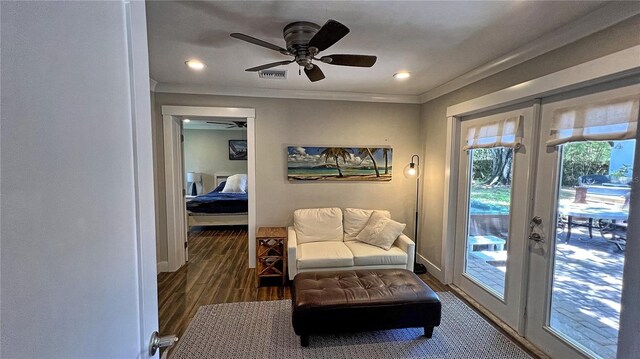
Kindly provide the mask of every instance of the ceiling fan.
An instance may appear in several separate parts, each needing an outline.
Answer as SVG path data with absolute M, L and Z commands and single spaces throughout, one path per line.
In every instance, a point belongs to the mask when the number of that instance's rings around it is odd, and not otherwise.
M 221 122 L 219 122 L 207 121 L 207 123 L 219 125 L 229 125 L 225 128 L 246 128 L 247 126 L 247 122 L 241 121 Z
M 343 66 L 364 67 L 372 67 L 375 63 L 378 57 L 367 55 L 337 54 L 315 57 L 321 52 L 332 46 L 348 34 L 350 30 L 346 26 L 335 20 L 329 20 L 321 27 L 314 23 L 303 21 L 291 23 L 284 27 L 283 34 L 287 49 L 241 33 L 233 33 L 229 36 L 279 52 L 287 56 L 294 56 L 293 60 L 280 61 L 250 68 L 244 71 L 255 72 L 282 65 L 286 65 L 295 62 L 304 69 L 305 74 L 313 83 L 326 77 L 317 64 L 313 63 L 314 60 L 327 64 Z

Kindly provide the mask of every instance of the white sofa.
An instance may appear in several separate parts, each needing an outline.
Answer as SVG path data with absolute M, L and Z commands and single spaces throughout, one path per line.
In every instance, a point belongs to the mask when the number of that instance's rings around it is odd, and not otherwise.
M 288 270 L 289 278 L 293 279 L 297 273 L 311 271 L 398 268 L 413 270 L 415 244 L 410 238 L 403 234 L 398 237 L 388 251 L 384 249 L 358 241 L 355 238 L 366 225 L 373 210 L 347 208 L 343 211 L 339 208 L 316 208 L 314 209 L 299 209 L 294 212 L 294 225 L 288 228 Z M 390 217 L 389 211 L 382 211 L 386 217 Z

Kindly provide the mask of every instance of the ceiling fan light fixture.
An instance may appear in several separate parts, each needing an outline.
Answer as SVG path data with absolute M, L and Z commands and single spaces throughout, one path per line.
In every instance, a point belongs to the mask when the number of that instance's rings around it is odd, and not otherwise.
M 397 80 L 404 80 L 409 78 L 410 76 L 411 78 L 411 73 L 407 71 L 401 71 L 396 73 L 392 76 Z
M 355 67 L 373 67 L 378 57 L 371 55 L 343 54 L 334 54 L 317 58 L 316 55 L 332 46 L 346 36 L 350 31 L 346 26 L 335 20 L 328 20 L 322 27 L 314 23 L 303 21 L 292 22 L 283 28 L 283 36 L 286 43 L 286 49 L 268 42 L 240 33 L 230 33 L 231 37 L 265 48 L 276 51 L 284 55 L 293 56 L 293 60 L 279 61 L 245 69 L 248 72 L 256 72 L 296 62 L 300 75 L 303 70 L 311 82 L 319 81 L 325 78 L 323 71 L 311 61 L 316 60 L 325 64 Z
M 185 62 L 185 64 L 190 68 L 198 71 L 204 69 L 205 65 L 205 64 L 198 60 L 192 59 Z

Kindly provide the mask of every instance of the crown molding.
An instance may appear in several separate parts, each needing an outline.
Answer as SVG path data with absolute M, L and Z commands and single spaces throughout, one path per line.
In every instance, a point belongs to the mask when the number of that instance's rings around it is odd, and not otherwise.
M 353 101 L 360 102 L 374 102 L 395 103 L 420 104 L 419 96 L 415 95 L 398 95 L 366 93 L 327 91 L 293 90 L 282 89 L 252 88 L 235 87 L 221 88 L 210 86 L 179 84 L 158 83 L 155 87 L 155 93 L 168 93 L 191 94 L 251 97 L 297 99 L 322 100 Z
M 446 117 L 454 116 L 458 117 L 524 102 L 596 84 L 631 76 L 636 76 L 640 74 L 640 44 L 633 47 L 568 68 L 473 99 L 447 107 Z
M 149 78 L 150 82 L 150 88 L 151 92 L 155 92 L 156 88 L 158 84 L 159 83 L 155 80 L 151 78 Z
M 420 95 L 420 103 L 424 103 L 473 83 L 556 49 L 576 41 L 587 36 L 612 26 L 640 13 L 640 2 L 617 2 L 605 5 L 577 20 L 554 30 L 544 35 L 524 46 L 493 60 L 446 83 L 436 87 Z

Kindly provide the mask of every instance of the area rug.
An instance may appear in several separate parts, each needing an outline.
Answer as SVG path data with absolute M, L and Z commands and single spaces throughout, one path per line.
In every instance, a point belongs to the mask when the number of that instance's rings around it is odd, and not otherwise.
M 526 353 L 453 294 L 439 292 L 443 307 L 441 326 L 435 328 L 432 339 L 423 338 L 423 328 L 413 328 L 338 335 L 311 336 L 309 347 L 301 347 L 291 325 L 291 305 L 289 300 L 219 304 L 200 307 L 171 357 L 175 359 L 216 358 L 228 359 L 245 358 L 308 358 L 312 359 L 329 358 L 369 359 L 378 358 L 452 358 L 497 359 L 531 358 Z

